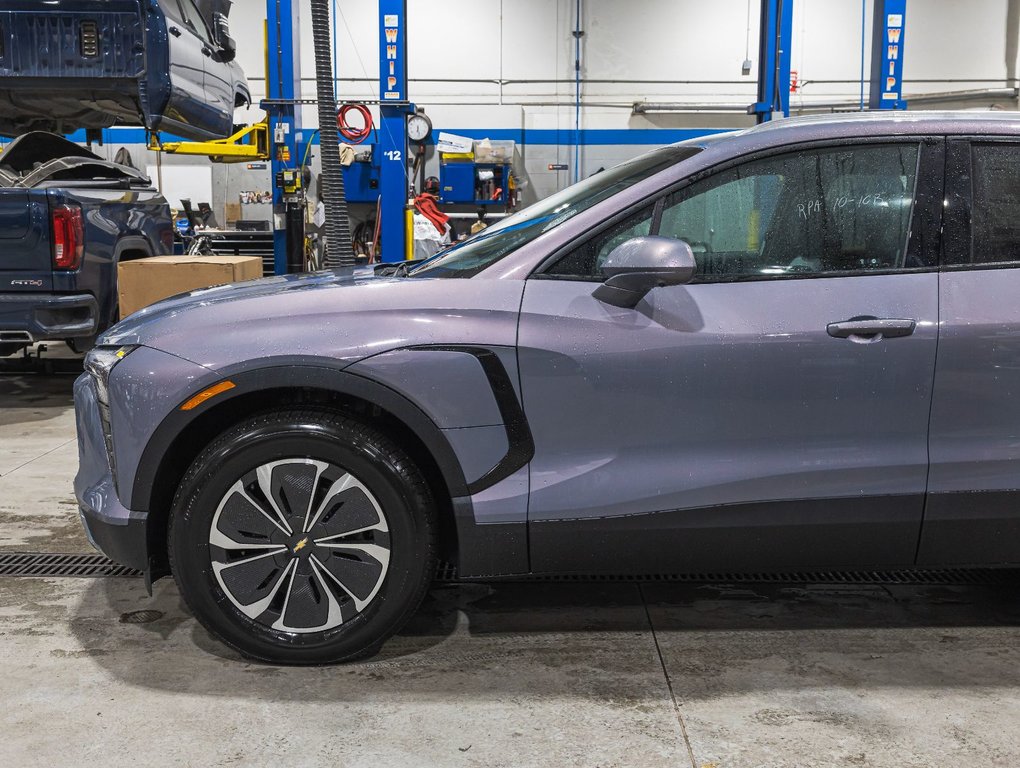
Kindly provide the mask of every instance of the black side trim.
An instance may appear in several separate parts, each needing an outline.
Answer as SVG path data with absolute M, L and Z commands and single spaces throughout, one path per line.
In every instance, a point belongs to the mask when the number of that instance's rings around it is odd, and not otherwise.
M 613 573 L 617 574 L 775 571 L 802 569 L 912 568 L 920 526 L 923 494 L 895 496 L 870 496 L 753 502 L 618 516 L 528 521 L 531 570 L 535 573 Z
M 89 513 L 86 509 L 81 509 L 81 516 L 90 542 L 109 559 L 119 564 L 135 570 L 148 573 L 149 569 L 146 516 L 133 516 L 128 519 L 126 525 L 113 525 Z
M 489 348 L 453 345 L 423 345 L 408 348 L 420 351 L 449 351 L 470 354 L 478 360 L 492 389 L 507 435 L 509 448 L 503 458 L 484 475 L 467 486 L 467 495 L 474 495 L 491 487 L 514 473 L 530 461 L 534 455 L 534 444 L 532 435 L 512 382 L 499 357 Z
M 985 265 L 971 265 L 972 237 L 971 227 L 972 221 L 972 171 L 971 142 L 968 138 L 952 137 L 948 142 L 945 163 L 944 229 L 940 264 L 944 268 L 954 264 L 964 268 L 983 268 Z
M 922 567 L 938 567 L 968 565 L 987 566 L 1020 565 L 1020 490 L 1000 490 L 996 491 L 969 491 L 930 493 L 926 497 L 925 513 L 916 563 Z
M 458 539 L 457 571 L 459 576 L 466 578 L 499 577 L 528 574 L 529 570 L 528 533 L 526 522 L 478 524 L 475 520 L 471 498 L 453 498 L 452 503 Z

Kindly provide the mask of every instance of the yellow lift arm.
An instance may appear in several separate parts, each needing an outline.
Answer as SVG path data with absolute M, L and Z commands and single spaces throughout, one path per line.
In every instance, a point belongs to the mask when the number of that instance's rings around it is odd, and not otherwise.
M 235 163 L 269 159 L 269 125 L 267 119 L 239 131 L 228 138 L 201 142 L 192 142 L 186 141 L 161 143 L 156 135 L 150 137 L 149 150 L 171 154 L 208 157 L 212 162 Z

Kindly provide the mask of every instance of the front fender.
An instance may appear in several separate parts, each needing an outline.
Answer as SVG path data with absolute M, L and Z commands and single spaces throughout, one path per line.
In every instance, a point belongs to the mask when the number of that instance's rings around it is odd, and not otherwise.
M 435 460 L 452 495 L 457 496 L 467 494 L 467 482 L 456 455 L 449 441 L 431 419 L 410 400 L 384 385 L 331 366 L 324 362 L 319 364 L 277 364 L 267 367 L 248 367 L 212 372 L 196 380 L 186 393 L 155 429 L 141 453 L 127 505 L 131 509 L 148 512 L 152 507 L 155 483 L 164 459 L 173 449 L 179 438 L 212 410 L 244 396 L 267 390 L 303 388 L 315 389 L 368 401 L 389 412 L 407 426 L 429 450 Z M 194 395 L 225 379 L 234 383 L 234 388 L 189 411 L 184 411 L 179 407 Z
M 459 551 L 457 560 L 463 575 L 478 576 L 524 573 L 527 569 L 526 517 L 527 465 L 534 453 L 532 437 L 520 403 L 514 348 L 437 346 L 394 350 L 341 369 L 342 363 L 329 361 L 282 363 L 261 367 L 231 367 L 196 379 L 153 432 L 140 456 L 127 507 L 141 511 L 152 511 L 159 474 L 165 460 L 184 447 L 191 426 L 215 409 L 252 393 L 299 388 L 313 389 L 366 401 L 388 412 L 410 430 L 432 455 L 451 497 Z M 225 378 L 234 383 L 234 388 L 189 411 L 181 411 L 180 404 Z
M 532 436 L 519 401 L 515 351 L 508 348 L 427 346 L 391 351 L 343 368 L 328 361 L 286 363 L 280 360 L 267 367 L 236 366 L 195 378 L 147 441 L 139 459 L 127 506 L 138 511 L 149 510 L 156 476 L 165 456 L 183 433 L 209 411 L 239 397 L 266 390 L 308 388 L 367 401 L 390 413 L 414 433 L 434 457 L 452 497 L 473 496 L 493 486 L 526 465 L 535 453 Z M 228 378 L 235 387 L 192 410 L 182 411 L 180 405 L 212 385 Z

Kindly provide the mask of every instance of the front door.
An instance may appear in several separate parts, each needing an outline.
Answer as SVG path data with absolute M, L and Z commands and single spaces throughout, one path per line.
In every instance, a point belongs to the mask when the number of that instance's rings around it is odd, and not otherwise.
M 519 331 L 519 354 L 523 402 L 537 448 L 531 466 L 529 532 L 532 569 L 539 571 L 634 572 L 910 565 L 914 559 L 922 515 L 927 469 L 927 432 L 937 340 L 936 199 L 928 193 L 928 168 L 940 170 L 942 144 L 913 142 L 823 147 L 753 159 L 716 172 L 617 219 L 526 284 Z M 650 233 L 686 239 L 696 251 L 698 274 L 690 286 L 655 288 L 634 310 L 609 306 L 593 298 L 601 263 L 613 247 L 629 237 Z
M 234 98 L 233 79 L 229 64 L 220 60 L 219 53 L 212 30 L 211 16 L 206 15 L 194 0 L 180 0 L 186 15 L 190 29 L 202 42 L 201 52 L 204 60 L 204 81 L 205 107 L 207 111 L 208 130 L 223 138 L 232 133 L 234 112 Z

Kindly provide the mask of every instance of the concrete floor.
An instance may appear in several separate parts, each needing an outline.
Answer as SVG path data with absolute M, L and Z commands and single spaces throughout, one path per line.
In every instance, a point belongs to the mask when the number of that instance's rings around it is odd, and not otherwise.
M 247 663 L 210 639 L 185 610 L 171 581 L 160 581 L 151 600 L 138 579 L 0 578 L 0 766 L 268 765 L 417 766 L 690 766 L 694 768 L 841 766 L 1017 766 L 1020 757 L 1020 587 L 787 584 L 524 584 L 436 586 L 412 624 L 370 661 L 338 668 L 290 669 Z M 70 493 L 76 460 L 70 399 L 71 377 L 0 376 L 0 550 L 86 552 Z

